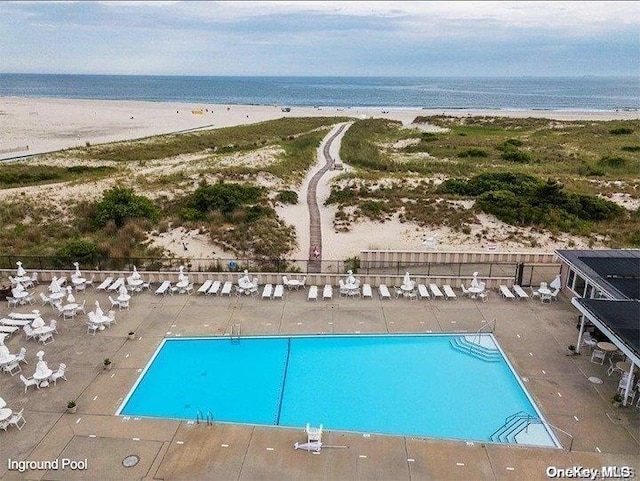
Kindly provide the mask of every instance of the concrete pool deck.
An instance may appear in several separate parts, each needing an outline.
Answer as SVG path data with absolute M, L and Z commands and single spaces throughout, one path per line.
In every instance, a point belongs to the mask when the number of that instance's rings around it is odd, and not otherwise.
M 38 390 L 32 387 L 26 393 L 18 375 L 0 374 L 0 395 L 15 412 L 23 408 L 27 423 L 20 432 L 14 427 L 0 433 L 0 478 L 5 479 L 150 479 L 282 480 L 297 479 L 409 480 L 448 479 L 546 479 L 547 466 L 599 468 L 612 465 L 640 468 L 640 410 L 633 407 L 614 408 L 609 400 L 617 388 L 618 376 L 607 377 L 606 367 L 591 363 L 587 350 L 581 356 L 567 356 L 567 346 L 576 342 L 578 313 L 564 296 L 550 305 L 534 301 L 505 301 L 494 291 L 487 303 L 463 298 L 453 301 L 366 300 L 334 297 L 334 301 L 306 301 L 306 291 L 286 291 L 284 301 L 263 301 L 260 297 L 156 296 L 147 292 L 133 296 L 130 311 L 116 312 L 117 325 L 93 335 L 87 334 L 83 315 L 72 321 L 61 321 L 50 308 L 37 305 L 10 309 L 3 302 L 0 316 L 40 308 L 45 320 L 57 317 L 59 326 L 55 342 L 44 347 L 17 334 L 6 343 L 12 353 L 26 346 L 28 365 L 23 365 L 23 374 L 28 377 L 35 371 L 35 353 L 42 348 L 50 368 L 66 363 L 68 381 L 59 380 L 56 385 Z M 164 337 L 223 335 L 230 333 L 232 324 L 242 324 L 242 335 L 277 335 L 282 334 L 472 332 L 496 318 L 495 336 L 546 420 L 574 437 L 572 451 L 552 449 L 330 431 L 322 433 L 325 447 L 318 455 L 292 449 L 295 442 L 306 441 L 303 425 L 298 429 L 227 424 L 129 418 L 113 415 Z M 7 459 L 44 461 L 60 459 L 87 460 L 88 470 L 28 470 L 22 473 L 8 469 Z M 109 305 L 107 295 L 92 289 L 76 297 L 91 307 L 97 298 L 104 308 Z M 140 457 L 138 465 L 126 469 L 121 463 L 128 454 Z M 65 414 L 66 402 L 77 399 L 77 414 Z M 108 357 L 113 361 L 112 370 L 103 370 L 102 361 Z M 555 432 L 565 447 L 571 438 Z M 590 375 L 603 379 L 602 385 L 589 382 Z M 136 340 L 127 340 L 129 330 L 136 331 Z

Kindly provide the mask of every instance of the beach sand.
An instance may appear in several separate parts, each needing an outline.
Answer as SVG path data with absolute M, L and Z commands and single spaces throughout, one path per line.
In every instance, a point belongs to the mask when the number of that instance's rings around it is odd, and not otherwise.
M 408 125 L 418 116 L 430 115 L 535 117 L 562 120 L 607 120 L 640 118 L 640 111 L 569 111 L 443 110 L 380 108 L 292 107 L 290 112 L 283 112 L 279 106 L 227 105 L 210 104 L 2 97 L 0 101 L 0 159 L 53 151 L 86 145 L 141 138 L 154 135 L 198 129 L 239 125 L 286 117 L 315 116 L 341 116 L 390 118 Z M 354 223 L 348 232 L 336 232 L 333 227 L 334 206 L 321 207 L 330 192 L 330 181 L 340 172 L 331 170 L 322 178 L 318 188 L 318 199 L 321 209 L 323 232 L 323 260 L 341 260 L 356 255 L 363 249 L 423 250 L 425 237 L 436 235 L 440 250 L 485 250 L 494 243 L 499 251 L 548 251 L 569 246 L 588 247 L 585 239 L 563 235 L 556 237 L 526 229 L 518 229 L 520 242 L 508 236 L 517 230 L 488 216 L 479 216 L 470 236 L 457 233 L 445 227 L 426 229 L 408 222 L 401 223 L 396 216 L 382 224 L 366 221 Z M 219 246 L 211 246 L 205 234 L 178 228 L 151 237 L 153 243 L 180 257 L 229 259 L 234 256 Z M 89 184 L 73 185 L 60 184 L 0 190 L 0 200 L 17 194 L 55 202 L 68 196 L 93 200 L 105 189 L 115 184 L 116 180 L 109 179 Z M 278 216 L 296 229 L 298 245 L 289 257 L 293 259 L 304 259 L 308 256 L 309 220 L 306 205 L 306 185 L 317 165 L 309 173 L 302 185 L 297 187 L 300 202 L 294 206 L 278 206 Z M 264 162 L 272 154 L 258 151 L 245 156 L 240 160 L 245 164 Z M 636 204 L 636 200 L 625 199 L 629 207 Z M 484 230 L 483 236 L 475 236 Z

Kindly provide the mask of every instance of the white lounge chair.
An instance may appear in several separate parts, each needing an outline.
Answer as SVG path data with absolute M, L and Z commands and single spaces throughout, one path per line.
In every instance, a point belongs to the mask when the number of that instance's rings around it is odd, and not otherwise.
M 447 300 L 452 299 L 456 299 L 456 295 L 450 285 L 445 284 L 443 287 L 444 293 Z
M 439 288 L 435 283 L 431 283 L 429 286 L 432 294 L 435 298 L 444 298 L 444 296 L 442 292 L 441 292 Z
M 218 280 L 214 281 L 213 281 L 210 287 L 207 292 L 207 294 L 216 295 L 218 295 L 222 283 Z
M 420 297 L 420 299 L 430 299 L 430 297 L 429 292 L 425 284 L 418 284 L 418 293 Z
M 222 289 L 220 295 L 226 295 L 230 296 L 231 294 L 232 289 L 233 285 L 231 281 L 226 281 L 222 287 Z
M 519 300 L 526 299 L 528 299 L 530 296 L 523 290 L 521 286 L 517 285 L 513 285 L 513 289 L 517 296 L 518 296 Z
M 170 281 L 163 281 L 160 286 L 156 289 L 155 294 L 156 295 L 166 295 L 167 291 L 169 290 L 171 286 Z
M 120 287 L 120 286 L 125 284 L 125 278 L 123 277 L 119 277 L 116 281 L 107 288 L 107 290 L 112 291 L 117 291 Z
M 510 300 L 515 299 L 515 295 L 512 293 L 508 287 L 504 285 L 500 285 L 499 287 L 502 297 L 506 300 Z
M 108 277 L 104 280 L 103 280 L 101 284 L 100 284 L 96 287 L 96 291 L 106 290 L 111 284 L 113 281 L 113 277 Z
M 391 295 L 389 291 L 387 286 L 385 284 L 381 284 L 378 288 L 380 298 L 383 299 L 391 299 Z
M 273 285 L 271 284 L 266 284 L 263 289 L 262 295 L 262 299 L 270 299 L 272 295 L 273 289 Z
M 198 294 L 206 294 L 208 291 L 210 287 L 213 282 L 212 280 L 208 279 L 201 285 L 197 291 Z
M 330 284 L 326 284 L 323 289 L 323 300 L 332 299 L 333 293 L 333 288 Z
M 14 333 L 19 330 L 19 327 L 15 326 L 11 326 L 3 325 L 1 326 L 0 327 L 0 333 L 10 335 Z
M 372 289 L 370 284 L 363 284 L 362 289 L 362 297 L 364 298 L 368 298 L 372 299 Z
M 273 299 L 283 299 L 284 287 L 284 285 L 282 284 L 277 284 L 274 289 L 273 295 Z
M 317 301 L 318 295 L 318 290 L 317 286 L 313 285 L 309 287 L 308 298 L 308 300 L 312 300 Z

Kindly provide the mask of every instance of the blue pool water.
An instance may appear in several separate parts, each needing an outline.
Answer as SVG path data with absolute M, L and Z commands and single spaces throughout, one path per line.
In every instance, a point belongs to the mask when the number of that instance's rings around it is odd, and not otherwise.
M 210 412 L 215 421 L 296 427 L 323 424 L 326 429 L 399 435 L 484 441 L 511 442 L 518 425 L 508 440 L 491 438 L 512 414 L 540 421 L 540 415 L 499 350 L 492 336 L 483 336 L 494 356 L 488 361 L 452 347 L 451 342 L 456 336 L 434 335 L 397 336 L 340 336 L 244 338 L 234 343 L 229 338 L 171 339 L 163 343 L 121 408 L 120 414 L 193 420 L 197 414 Z M 537 444 L 554 445 L 547 441 Z

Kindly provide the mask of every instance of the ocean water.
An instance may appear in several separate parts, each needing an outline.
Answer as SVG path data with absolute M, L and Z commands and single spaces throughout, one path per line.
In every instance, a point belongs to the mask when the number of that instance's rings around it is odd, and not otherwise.
M 637 110 L 640 106 L 640 80 L 634 77 L 489 78 L 457 77 L 220 77 L 172 76 L 66 75 L 22 74 L 0 74 L 0 96 L 127 100 L 166 102 L 195 102 L 199 103 L 352 107 L 409 107 L 435 109 L 597 110 Z

